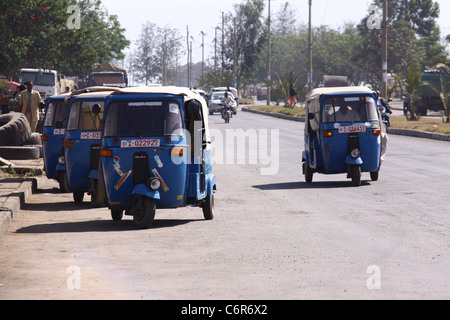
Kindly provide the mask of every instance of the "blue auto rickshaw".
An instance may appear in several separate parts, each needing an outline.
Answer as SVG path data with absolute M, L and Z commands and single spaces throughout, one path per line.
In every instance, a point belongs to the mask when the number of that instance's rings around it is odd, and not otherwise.
M 44 172 L 45 170 L 47 178 L 55 180 L 59 182 L 60 190 L 63 192 L 70 192 L 67 182 L 65 171 L 66 169 L 63 148 L 63 142 L 67 125 L 68 115 L 68 104 L 65 100 L 68 96 L 68 94 L 63 94 L 61 95 L 57 95 L 47 98 L 45 108 L 45 115 L 43 131 L 41 137 L 43 148 Z
M 64 146 L 66 166 L 66 173 L 68 185 L 73 194 L 74 202 L 79 203 L 83 202 L 85 192 L 91 195 L 91 203 L 95 206 L 102 206 L 104 201 L 101 185 L 99 187 L 99 175 L 98 171 L 101 137 L 103 111 L 105 98 L 115 90 L 115 88 L 103 87 L 91 87 L 79 90 L 70 95 L 67 99 L 70 111 L 67 127 L 63 144 Z
M 123 214 L 132 216 L 137 228 L 149 228 L 154 220 L 156 208 L 175 208 L 187 206 L 200 206 L 203 210 L 204 219 L 214 219 L 214 190 L 216 190 L 216 179 L 212 172 L 211 157 L 211 143 L 208 124 L 208 111 L 205 100 L 198 94 L 187 88 L 171 87 L 143 87 L 119 89 L 107 97 L 105 107 L 104 124 L 101 147 L 101 167 L 107 201 L 113 220 L 122 220 Z
M 353 186 L 361 186 L 361 172 L 369 172 L 372 181 L 378 180 L 379 172 L 384 156 L 387 144 L 386 130 L 381 118 L 381 114 L 377 107 L 377 97 L 373 91 L 365 87 L 336 87 L 332 88 L 318 88 L 311 91 L 307 97 L 306 116 L 304 135 L 305 149 L 302 156 L 303 172 L 307 183 L 312 182 L 314 173 L 333 174 L 347 173 L 347 178 L 351 178 Z

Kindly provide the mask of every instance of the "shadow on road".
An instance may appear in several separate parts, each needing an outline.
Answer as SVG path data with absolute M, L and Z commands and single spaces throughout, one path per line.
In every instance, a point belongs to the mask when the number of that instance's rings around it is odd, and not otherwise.
M 90 221 L 80 221 L 68 222 L 50 223 L 34 225 L 29 226 L 18 229 L 15 233 L 28 233 L 32 234 L 51 233 L 74 233 L 95 232 L 128 231 L 138 231 L 132 220 L 112 221 L 114 220 L 94 220 Z M 196 221 L 206 221 L 202 219 L 194 219 L 190 220 L 186 219 L 175 220 L 163 219 L 158 220 L 156 218 L 150 229 L 166 228 L 173 227 Z
M 354 187 L 350 181 L 324 181 L 308 183 L 299 181 L 294 182 L 290 182 L 276 183 L 260 185 L 255 185 L 252 187 L 262 190 L 283 190 L 304 189 L 326 189 L 345 188 Z M 361 186 L 370 185 L 370 181 L 361 181 Z

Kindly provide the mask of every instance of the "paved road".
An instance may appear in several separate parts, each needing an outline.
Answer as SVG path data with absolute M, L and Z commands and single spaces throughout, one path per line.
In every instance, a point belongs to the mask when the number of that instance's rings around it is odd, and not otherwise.
M 303 299 L 449 299 L 450 241 L 450 223 L 448 205 L 450 143 L 390 135 L 389 149 L 377 182 L 373 182 L 364 173 L 362 186 L 354 188 L 344 175 L 328 176 L 315 174 L 313 184 L 304 184 L 300 162 L 302 147 L 303 123 L 239 112 L 226 126 L 217 114 L 209 118 L 215 136 L 217 163 L 214 168 L 218 183 L 215 220 L 204 221 L 200 208 L 188 208 L 157 211 L 153 229 L 135 231 L 130 220 L 114 223 L 106 208 L 90 209 L 88 203 L 74 205 L 70 194 L 60 194 L 53 188 L 57 185 L 45 179 L 39 179 L 39 191 L 15 217 L 8 230 L 0 239 L 0 299 Z M 257 138 L 258 143 L 277 136 L 273 130 L 279 130 L 279 144 L 262 144 L 235 150 L 231 157 L 231 149 L 219 148 L 220 138 L 243 133 Z

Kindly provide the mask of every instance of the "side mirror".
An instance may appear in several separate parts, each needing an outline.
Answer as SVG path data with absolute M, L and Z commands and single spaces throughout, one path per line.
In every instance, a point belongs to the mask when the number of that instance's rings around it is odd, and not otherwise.
M 92 107 L 92 112 L 97 115 L 99 115 L 101 111 L 101 108 L 99 104 L 94 104 Z
M 308 118 L 309 120 L 313 120 L 315 116 L 313 113 L 308 113 Z

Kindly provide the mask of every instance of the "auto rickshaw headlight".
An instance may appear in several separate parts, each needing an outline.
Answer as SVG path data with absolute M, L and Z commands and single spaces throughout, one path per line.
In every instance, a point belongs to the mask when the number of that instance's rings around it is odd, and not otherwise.
M 60 165 L 64 165 L 65 163 L 65 157 L 64 156 L 60 156 L 59 158 L 58 156 L 58 162 Z
M 355 148 L 351 150 L 350 154 L 352 158 L 357 159 L 360 155 L 360 150 Z
M 147 182 L 147 187 L 152 190 L 155 191 L 159 189 L 161 185 L 161 183 L 159 179 L 152 177 L 154 178 L 150 178 Z

